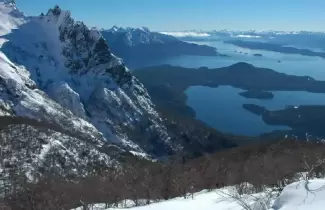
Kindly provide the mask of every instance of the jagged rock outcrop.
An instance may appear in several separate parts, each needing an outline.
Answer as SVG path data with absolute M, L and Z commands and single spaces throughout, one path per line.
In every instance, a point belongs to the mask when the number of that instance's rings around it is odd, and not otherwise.
M 74 20 L 71 16 L 70 12 L 62 10 L 57 6 L 49 10 L 47 14 L 36 17 L 26 17 L 11 3 L 0 1 L 0 44 L 1 48 L 0 57 L 0 105 L 3 115 L 12 115 L 23 116 L 55 123 L 61 125 L 64 129 L 77 131 L 85 134 L 105 145 L 105 141 L 116 144 L 125 149 L 155 155 L 165 155 L 176 150 L 181 147 L 170 142 L 166 129 L 162 124 L 160 118 L 153 105 L 147 92 L 143 86 L 130 72 L 120 59 L 112 54 L 106 42 L 98 30 L 89 28 L 82 23 Z M 157 145 L 162 145 L 157 153 L 157 148 L 153 149 Z M 142 133 L 142 139 L 137 135 Z

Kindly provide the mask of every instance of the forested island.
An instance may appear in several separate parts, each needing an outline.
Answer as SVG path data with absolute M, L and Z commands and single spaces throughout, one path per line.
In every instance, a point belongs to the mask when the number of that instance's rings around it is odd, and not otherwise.
M 262 91 L 256 90 L 249 90 L 245 91 L 238 94 L 246 98 L 261 99 L 270 99 L 274 98 L 274 94 L 271 92 Z

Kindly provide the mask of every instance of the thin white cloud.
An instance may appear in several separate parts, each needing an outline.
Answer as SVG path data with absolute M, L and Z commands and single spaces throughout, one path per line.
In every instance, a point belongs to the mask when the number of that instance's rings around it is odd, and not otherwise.
M 237 35 L 232 37 L 243 38 L 261 38 L 261 36 L 255 35 L 244 35 L 240 34 L 242 35 Z
M 201 32 L 160 32 L 160 33 L 173 36 L 176 37 L 206 37 L 210 36 L 209 34 Z

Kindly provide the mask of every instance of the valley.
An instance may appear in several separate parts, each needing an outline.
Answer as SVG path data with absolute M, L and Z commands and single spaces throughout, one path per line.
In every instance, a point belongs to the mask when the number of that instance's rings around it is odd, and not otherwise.
M 229 133 L 235 132 L 238 135 L 260 135 L 271 132 L 275 130 L 289 130 L 287 123 L 282 123 L 273 124 L 251 115 L 242 108 L 243 104 L 251 102 L 269 107 L 273 110 L 282 109 L 289 105 L 325 105 L 325 100 L 322 99 L 325 92 L 325 82 L 316 80 L 310 77 L 303 77 L 283 74 L 270 69 L 254 67 L 255 66 L 241 62 L 231 66 L 217 69 L 210 69 L 206 68 L 192 69 L 165 65 L 140 69 L 133 72 L 146 87 L 153 100 L 157 105 L 165 108 L 174 113 L 182 114 L 191 117 L 197 117 L 216 129 Z M 243 90 L 256 91 L 254 92 L 263 91 L 273 92 L 275 98 L 267 100 L 239 98 Z M 239 89 L 235 91 L 224 87 L 229 86 Z M 216 92 L 213 91 L 208 88 L 214 88 Z M 319 128 L 323 125 L 319 123 Z M 222 92 L 217 93 L 218 89 Z
M 262 5 L 211 1 L 143 1 L 139 2 L 115 1 L 89 2 L 57 0 L 53 1 L 23 0 L 0 0 L 0 210 L 96 210 L 143 209 L 162 210 L 185 209 L 282 210 L 307 209 L 322 210 L 325 169 L 325 99 L 324 48 L 325 33 L 319 31 L 318 18 L 308 23 L 316 15 L 322 15 L 321 6 L 306 3 L 304 21 L 298 21 L 290 17 L 290 24 L 282 16 L 293 7 L 285 1 L 279 4 L 284 10 L 269 5 L 267 12 Z M 271 22 L 289 31 L 267 29 Z M 306 8 L 314 8 L 313 14 L 307 13 Z M 252 17 L 247 23 L 247 16 L 240 15 L 244 12 Z M 304 29 L 300 31 L 290 31 L 296 27 Z M 304 31 L 313 27 L 315 31 Z

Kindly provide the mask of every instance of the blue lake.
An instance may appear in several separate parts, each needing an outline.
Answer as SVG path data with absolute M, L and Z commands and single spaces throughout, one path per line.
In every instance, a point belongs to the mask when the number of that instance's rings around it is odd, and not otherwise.
M 195 86 L 187 89 L 186 92 L 188 99 L 187 104 L 196 111 L 197 118 L 205 122 L 212 127 L 220 131 L 241 135 L 253 136 L 268 132 L 275 130 L 287 130 L 291 128 L 283 126 L 271 126 L 263 122 L 262 118 L 242 108 L 243 104 L 251 103 L 263 106 L 270 110 L 276 110 L 285 108 L 286 105 L 325 105 L 325 94 L 314 93 L 310 93 L 302 91 L 277 91 L 273 92 L 275 96 L 272 100 L 268 100 L 248 99 L 237 94 L 245 90 L 226 86 L 221 86 L 217 88 L 213 88 L 200 86 Z
M 264 123 L 260 117 L 253 114 L 242 108 L 242 104 L 247 103 L 251 103 L 261 105 L 271 110 L 283 109 L 287 105 L 325 105 L 325 94 L 316 94 L 305 92 L 287 92 L 289 91 L 274 92 L 275 96 L 272 100 L 263 100 L 247 99 L 237 94 L 244 90 L 230 87 L 207 88 L 209 87 L 191 87 L 185 92 L 188 96 L 188 105 L 192 107 L 197 113 L 197 118 L 205 122 L 220 131 L 243 135 L 255 135 L 276 130 L 290 129 L 284 126 L 271 126 Z M 261 50 L 253 50 L 241 48 L 230 44 L 226 44 L 221 41 L 201 41 L 194 43 L 209 45 L 217 48 L 218 52 L 229 56 L 230 57 L 210 56 L 183 56 L 168 58 L 160 60 L 151 60 L 141 64 L 139 67 L 166 64 L 191 68 L 198 68 L 203 66 L 211 68 L 216 68 L 228 66 L 240 62 L 246 62 L 259 67 L 269 68 L 286 74 L 302 76 L 309 76 L 319 80 L 325 80 L 325 58 L 280 53 Z M 252 54 L 261 53 L 263 57 L 257 57 Z
M 146 61 L 142 63 L 137 63 L 136 67 L 140 68 L 140 67 L 164 64 L 167 64 L 191 68 L 198 68 L 203 66 L 211 68 L 216 68 L 228 66 L 240 62 L 246 62 L 254 65 L 258 67 L 270 68 L 276 71 L 288 74 L 302 76 L 310 76 L 318 80 L 325 80 L 325 59 L 318 57 L 304 56 L 292 54 L 286 54 L 261 50 L 253 50 L 241 48 L 230 44 L 226 44 L 221 41 L 215 41 L 211 42 L 195 42 L 198 44 L 203 44 L 215 47 L 217 48 L 218 52 L 228 55 L 230 57 L 210 56 L 179 56 L 168 58 Z M 252 54 L 260 53 L 264 56 L 261 57 L 257 57 Z

